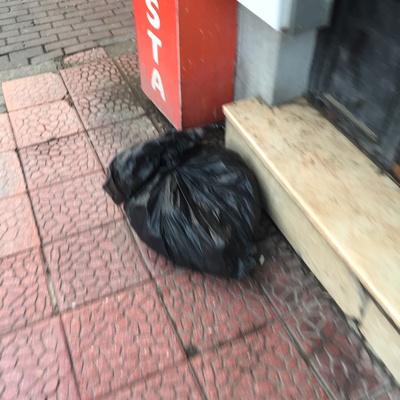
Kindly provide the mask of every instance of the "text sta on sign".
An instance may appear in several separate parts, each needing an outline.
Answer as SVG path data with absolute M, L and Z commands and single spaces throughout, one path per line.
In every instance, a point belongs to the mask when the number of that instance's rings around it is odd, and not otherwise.
M 161 23 L 159 13 L 158 14 L 159 8 L 158 0 L 146 0 L 147 12 L 146 11 L 147 18 L 150 24 L 156 32 L 160 30 Z M 147 34 L 151 40 L 152 44 L 152 53 L 154 62 L 159 66 L 159 54 L 158 50 L 162 47 L 162 42 L 160 38 L 151 30 L 147 28 Z M 160 73 L 155 66 L 152 71 L 151 80 L 151 84 L 154 91 L 158 90 L 162 99 L 166 102 L 165 94 Z

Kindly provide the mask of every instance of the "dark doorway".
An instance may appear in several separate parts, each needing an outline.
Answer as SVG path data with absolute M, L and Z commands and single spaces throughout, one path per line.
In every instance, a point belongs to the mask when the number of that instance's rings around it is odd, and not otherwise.
M 310 84 L 308 96 L 310 101 L 323 112 L 351 139 L 379 165 L 394 176 L 400 181 L 400 0 L 336 0 L 331 27 L 323 30 L 319 34 L 315 56 L 310 78 Z

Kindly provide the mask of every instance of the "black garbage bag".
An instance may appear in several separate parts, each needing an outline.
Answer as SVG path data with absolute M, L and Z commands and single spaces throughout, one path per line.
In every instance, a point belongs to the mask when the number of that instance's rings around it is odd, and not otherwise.
M 213 146 L 205 146 L 201 144 L 201 129 L 183 132 L 170 132 L 157 139 L 138 144 L 126 149 L 117 155 L 110 164 L 104 189 L 117 204 L 124 203 L 124 208 L 130 223 L 141 239 L 150 247 L 170 260 L 176 265 L 228 277 L 244 277 L 255 265 L 256 247 L 253 240 L 253 233 L 259 222 L 261 212 L 257 180 L 238 154 L 221 147 Z

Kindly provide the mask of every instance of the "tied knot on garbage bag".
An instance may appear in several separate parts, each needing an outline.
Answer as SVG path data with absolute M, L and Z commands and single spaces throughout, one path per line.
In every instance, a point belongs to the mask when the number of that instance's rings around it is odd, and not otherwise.
M 180 132 L 169 132 L 158 138 L 132 146 L 120 152 L 110 163 L 104 188 L 116 204 L 124 203 L 124 209 L 131 225 L 143 242 L 178 266 L 190 268 L 194 270 L 229 277 L 244 277 L 256 264 L 256 246 L 254 242 L 254 232 L 259 223 L 261 213 L 258 184 L 255 177 L 238 154 L 222 147 L 202 145 L 203 128 Z

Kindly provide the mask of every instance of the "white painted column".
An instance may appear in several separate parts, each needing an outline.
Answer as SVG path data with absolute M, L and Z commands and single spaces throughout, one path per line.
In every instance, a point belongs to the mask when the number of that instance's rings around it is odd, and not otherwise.
M 235 100 L 250 97 L 259 97 L 269 105 L 273 105 L 290 101 L 304 94 L 308 85 L 308 79 L 314 52 L 318 27 L 325 26 L 329 23 L 330 19 L 333 0 L 238 0 L 245 5 L 239 5 L 238 28 L 237 61 L 235 81 Z

